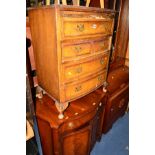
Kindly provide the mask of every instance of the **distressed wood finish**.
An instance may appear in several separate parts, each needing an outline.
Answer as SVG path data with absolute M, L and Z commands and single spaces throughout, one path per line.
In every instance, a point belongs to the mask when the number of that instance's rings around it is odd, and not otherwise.
M 72 6 L 53 5 L 51 6 L 38 7 L 29 9 L 29 14 L 30 24 L 32 36 L 32 40 L 34 47 L 34 53 L 35 57 L 37 74 L 39 85 L 41 87 L 54 99 L 56 100 L 57 106 L 59 111 L 64 111 L 63 107 L 68 107 L 61 105 L 81 97 L 95 90 L 101 86 L 105 84 L 108 67 L 110 50 L 113 30 L 114 21 L 114 17 L 115 13 L 113 11 L 104 9 L 96 8 L 91 8 Z M 99 79 L 100 82 L 95 81 L 100 77 L 93 78 L 98 75 L 102 70 L 103 78 Z M 82 88 L 77 88 L 81 85 L 85 85 Z M 84 80 L 87 83 L 83 83 Z M 70 86 L 74 84 L 74 87 Z
M 128 67 L 124 66 L 125 67 L 119 67 L 113 70 L 112 69 L 108 75 L 108 78 L 109 86 L 107 87 L 108 91 L 108 96 L 106 105 L 105 110 L 105 116 L 103 124 L 103 133 L 104 133 L 108 132 L 110 128 L 111 128 L 113 124 L 120 116 L 124 115 L 125 112 L 127 108 L 129 100 L 129 71 Z
M 41 100 L 37 99 L 36 104 L 36 113 L 39 130 L 41 141 L 43 152 L 44 155 L 89 155 L 92 148 L 97 140 L 100 140 L 102 133 L 102 125 L 103 125 L 106 97 L 101 88 L 86 96 L 75 101 L 71 102 L 71 104 L 64 113 L 65 116 L 63 120 L 59 120 L 57 117 L 58 113 L 54 105 L 54 101 L 45 94 Z

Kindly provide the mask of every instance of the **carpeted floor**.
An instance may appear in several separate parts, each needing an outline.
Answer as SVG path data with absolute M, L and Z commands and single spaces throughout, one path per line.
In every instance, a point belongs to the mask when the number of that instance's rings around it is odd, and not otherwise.
M 129 114 L 127 113 L 122 117 L 117 120 L 114 124 L 112 128 L 107 134 L 103 135 L 101 141 L 96 143 L 90 155 L 129 155 Z

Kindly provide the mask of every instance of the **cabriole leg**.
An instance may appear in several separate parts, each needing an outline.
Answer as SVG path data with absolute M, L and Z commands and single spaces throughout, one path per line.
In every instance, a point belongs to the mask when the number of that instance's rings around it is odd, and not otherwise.
M 68 102 L 64 103 L 60 103 L 56 101 L 55 104 L 57 109 L 59 113 L 58 117 L 59 119 L 63 119 L 64 118 L 64 114 L 63 113 L 68 106 L 70 104 Z
M 103 92 L 107 93 L 105 92 L 107 92 L 107 88 L 108 84 L 106 80 L 103 84 Z

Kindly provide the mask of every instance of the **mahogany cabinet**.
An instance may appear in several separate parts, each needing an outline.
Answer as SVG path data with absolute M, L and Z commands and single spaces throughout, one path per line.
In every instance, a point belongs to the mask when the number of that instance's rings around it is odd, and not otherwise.
M 70 106 L 69 106 L 64 113 L 64 117 L 61 121 L 57 116 L 58 113 L 55 106 L 54 107 L 54 102 L 51 98 L 46 95 L 44 95 L 42 99 L 37 99 L 36 104 L 36 114 L 39 130 L 41 141 L 43 152 L 44 155 L 89 155 L 92 148 L 97 140 L 100 140 L 102 133 L 102 129 L 105 109 L 104 109 L 106 101 L 106 97 L 101 87 L 93 92 L 75 101 L 71 102 Z
M 108 75 L 108 79 L 109 85 L 107 88 L 108 90 L 108 94 L 107 101 L 105 109 L 105 115 L 103 125 L 103 133 L 106 133 L 111 128 L 113 124 L 120 116 L 124 115 L 125 112 L 127 108 L 129 100 L 129 71 L 128 67 L 124 66 L 123 66 L 116 69 L 110 71 Z
M 86 95 L 103 85 L 106 87 L 106 80 L 108 68 L 111 45 L 114 24 L 114 20 L 115 12 L 111 10 L 98 8 L 78 6 L 52 5 L 50 6 L 46 6 L 30 8 L 28 12 L 32 37 L 36 67 L 37 75 L 39 86 L 45 90 L 55 101 L 56 106 L 59 112 L 59 119 L 63 119 L 63 112 L 67 107 L 70 102 Z

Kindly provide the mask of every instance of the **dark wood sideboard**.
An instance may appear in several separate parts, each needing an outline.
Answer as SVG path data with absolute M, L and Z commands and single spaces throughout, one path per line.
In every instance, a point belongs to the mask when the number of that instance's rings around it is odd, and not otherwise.
M 36 113 L 41 141 L 44 155 L 88 155 L 93 147 L 96 141 L 100 139 L 102 134 L 102 130 L 104 115 L 106 99 L 106 95 L 103 92 L 101 88 L 100 88 L 84 97 L 70 103 L 70 105 L 64 113 L 64 119 L 61 120 L 57 118 L 58 112 L 54 106 L 54 102 L 51 98 L 46 95 L 44 95 L 42 99 L 37 99 L 36 108 Z
M 129 68 L 126 66 L 122 66 L 117 68 L 109 71 L 107 82 L 108 80 L 109 86 L 107 87 L 108 91 L 107 96 L 107 101 L 105 109 L 105 114 L 103 126 L 103 133 L 104 133 L 108 132 L 111 128 L 113 124 L 119 117 L 124 115 L 127 109 L 129 100 Z

